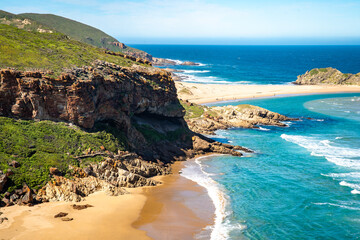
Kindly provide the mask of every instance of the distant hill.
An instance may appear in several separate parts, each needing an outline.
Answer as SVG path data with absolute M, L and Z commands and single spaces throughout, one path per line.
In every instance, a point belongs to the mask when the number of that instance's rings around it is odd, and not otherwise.
M 116 52 L 120 52 L 140 58 L 146 59 L 150 61 L 152 60 L 152 56 L 143 51 L 129 47 L 119 41 L 113 37 L 96 28 L 90 26 L 67 18 L 51 14 L 40 14 L 30 13 L 18 14 L 18 15 L 3 11 L 0 10 L 0 24 L 5 24 L 29 31 L 46 32 L 51 33 L 56 32 L 63 33 L 73 39 L 98 47 L 107 49 Z
M 4 24 L 12 26 L 29 31 L 44 32 L 52 33 L 56 31 L 54 29 L 50 27 L 30 19 L 17 15 L 4 11 L 0 10 L 0 24 Z
M 56 75 L 65 69 L 75 67 L 90 66 L 92 62 L 98 59 L 124 66 L 131 66 L 134 64 L 140 64 L 123 57 L 107 54 L 104 50 L 69 38 L 68 36 L 61 33 L 41 33 L 34 31 L 28 31 L 12 26 L 0 24 L 0 68 L 14 67 L 20 70 L 52 70 Z
M 336 69 L 329 67 L 327 68 L 316 68 L 306 72 L 305 74 L 298 76 L 297 80 L 294 82 L 295 84 L 304 85 L 325 84 L 334 85 L 360 85 L 360 73 L 354 74 L 347 73 L 343 73 Z

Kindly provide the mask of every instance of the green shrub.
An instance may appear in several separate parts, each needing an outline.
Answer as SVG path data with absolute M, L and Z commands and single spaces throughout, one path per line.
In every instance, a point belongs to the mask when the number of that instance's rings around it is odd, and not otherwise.
M 32 188 L 38 188 L 42 186 L 50 179 L 49 170 L 50 167 L 56 167 L 64 174 L 69 173 L 69 165 L 78 166 L 83 165 L 91 161 L 100 161 L 104 158 L 100 156 L 92 158 L 86 158 L 80 162 L 75 157 L 83 154 L 85 150 L 90 148 L 95 151 L 100 151 L 100 147 L 104 146 L 106 150 L 113 152 L 117 152 L 117 150 L 125 150 L 124 138 L 116 138 L 113 134 L 102 130 L 90 133 L 82 130 L 78 127 L 74 126 L 70 126 L 61 122 L 42 121 L 38 122 L 25 120 L 15 120 L 10 118 L 0 117 L 0 170 L 6 172 L 10 167 L 15 174 L 10 177 L 10 191 L 21 186 L 25 182 Z M 20 163 L 20 167 L 14 169 L 7 164 L 13 160 L 15 160 Z

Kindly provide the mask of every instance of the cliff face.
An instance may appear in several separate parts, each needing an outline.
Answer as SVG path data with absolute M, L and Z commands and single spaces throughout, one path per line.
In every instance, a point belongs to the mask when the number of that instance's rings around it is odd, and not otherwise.
M 87 129 L 91 129 L 99 122 L 111 122 L 126 135 L 130 148 L 134 149 L 150 158 L 153 153 L 145 150 L 147 142 L 144 137 L 134 126 L 138 126 L 137 119 L 147 119 L 146 124 L 150 125 L 160 119 L 167 123 L 162 126 L 162 131 L 173 131 L 184 129 L 185 123 L 183 119 L 184 112 L 177 98 L 175 86 L 168 72 L 157 69 L 140 67 L 127 68 L 104 62 L 96 61 L 92 67 L 76 68 L 65 73 L 58 79 L 52 79 L 39 72 L 24 72 L 9 70 L 0 70 L 0 115 L 14 118 L 60 121 L 70 122 Z
M 298 76 L 297 80 L 293 83 L 303 85 L 328 84 L 352 85 L 360 85 L 360 73 L 354 74 L 347 74 L 343 73 L 336 69 L 330 67 L 328 68 L 319 68 L 321 69 L 316 68 L 306 72 L 305 74 Z

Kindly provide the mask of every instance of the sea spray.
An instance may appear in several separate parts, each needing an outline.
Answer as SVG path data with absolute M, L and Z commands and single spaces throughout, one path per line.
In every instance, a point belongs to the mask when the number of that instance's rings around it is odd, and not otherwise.
M 221 186 L 215 181 L 211 178 L 211 174 L 206 172 L 204 169 L 202 162 L 206 160 L 207 156 L 197 158 L 193 161 L 190 161 L 185 164 L 185 168 L 182 171 L 181 175 L 195 182 L 206 189 L 215 207 L 215 219 L 213 227 L 212 225 L 211 240 L 225 240 L 229 238 L 229 232 L 234 229 L 243 229 L 247 227 L 240 224 L 235 225 L 231 225 L 229 221 L 226 218 L 232 213 L 228 208 L 228 196 L 224 192 Z

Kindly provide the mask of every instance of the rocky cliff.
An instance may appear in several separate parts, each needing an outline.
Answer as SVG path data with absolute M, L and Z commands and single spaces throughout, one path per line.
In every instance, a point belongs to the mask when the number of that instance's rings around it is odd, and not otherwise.
M 333 84 L 338 85 L 336 84 L 347 85 L 360 85 L 360 73 L 355 74 L 343 73 L 336 69 L 329 67 L 327 68 L 316 68 L 306 72 L 305 74 L 298 76 L 297 80 L 293 83 L 303 85 L 328 84 Z
M 250 151 L 244 148 L 231 146 L 214 141 L 191 131 L 184 120 L 185 111 L 177 98 L 175 86 L 169 72 L 155 68 L 138 66 L 125 67 L 98 60 L 90 66 L 67 70 L 57 78 L 48 77 L 48 72 L 26 72 L 7 69 L 0 70 L 0 116 L 9 118 L 34 120 L 38 121 L 47 120 L 66 123 L 57 133 L 52 131 L 40 136 L 31 136 L 37 143 L 46 145 L 35 146 L 30 142 L 17 142 L 8 140 L 15 152 L 4 149 L 6 158 L 0 161 L 3 172 L 0 172 L 0 190 L 3 194 L 2 205 L 9 205 L 18 203 L 27 204 L 51 200 L 78 200 L 95 191 L 104 190 L 113 195 L 127 193 L 122 187 L 152 186 L 158 184 L 150 177 L 169 173 L 169 163 L 207 153 L 221 153 L 241 156 L 241 151 Z M 83 151 L 83 140 L 74 143 L 71 136 L 79 138 L 85 134 L 66 133 L 65 128 L 73 128 L 72 124 L 79 126 L 86 132 L 95 132 L 101 130 L 115 129 L 116 134 L 125 142 L 128 152 L 124 152 L 110 144 L 108 150 L 103 146 Z M 14 181 L 21 182 L 22 177 L 17 175 L 23 174 L 29 161 L 36 161 L 35 168 L 42 167 L 41 176 L 45 178 L 47 173 L 56 177 L 37 192 L 31 185 L 24 185 L 23 190 L 6 190 L 15 188 Z M 58 147 L 49 145 L 55 139 L 63 140 L 75 145 L 75 149 L 67 152 L 55 151 L 51 149 Z M 62 170 L 43 167 L 62 159 L 68 159 L 66 164 L 60 164 Z M 18 156 L 16 144 L 24 148 L 23 157 Z M 53 154 L 42 164 L 41 162 L 48 152 Z M 7 138 L 15 126 L 6 128 Z M 41 187 L 37 181 L 32 181 L 34 186 Z M 104 145 L 108 141 L 106 135 L 103 136 Z M 11 159 L 21 159 L 12 165 Z M 69 175 L 75 178 L 71 180 L 64 175 Z M 91 161 L 84 161 L 88 158 L 95 158 Z M 66 142 L 62 142 L 64 148 L 66 149 Z M 33 180 L 31 175 L 26 179 Z M 82 155 L 75 155 L 81 151 Z M 48 132 L 45 127 L 42 131 Z M 88 138 L 90 142 L 96 141 Z M 20 122 L 18 124 L 29 124 Z

